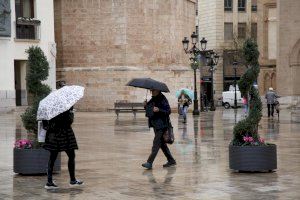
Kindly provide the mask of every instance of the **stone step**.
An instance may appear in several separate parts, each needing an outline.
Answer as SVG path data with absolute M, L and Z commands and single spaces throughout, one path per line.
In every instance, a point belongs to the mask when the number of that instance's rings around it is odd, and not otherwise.
M 24 110 L 26 110 L 28 106 L 16 106 L 15 108 L 15 112 L 21 113 L 26 111 Z

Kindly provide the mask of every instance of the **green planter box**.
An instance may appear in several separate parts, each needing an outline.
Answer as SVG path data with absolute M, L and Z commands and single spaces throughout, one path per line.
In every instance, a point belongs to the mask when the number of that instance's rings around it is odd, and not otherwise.
M 47 167 L 50 153 L 46 150 L 41 148 L 42 149 L 14 149 L 13 164 L 13 172 L 25 175 L 42 174 L 46 174 L 47 172 Z M 61 155 L 60 152 L 55 163 L 54 168 L 54 172 L 58 173 L 59 171 L 60 173 L 61 165 Z
M 272 171 L 276 169 L 277 169 L 277 150 L 276 145 L 256 146 L 237 146 L 229 145 L 229 167 L 234 170 L 241 171 L 255 172 Z

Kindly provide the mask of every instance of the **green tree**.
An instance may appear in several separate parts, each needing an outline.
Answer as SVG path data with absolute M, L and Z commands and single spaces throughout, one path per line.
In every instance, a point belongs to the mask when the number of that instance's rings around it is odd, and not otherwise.
M 29 69 L 26 76 L 26 80 L 28 91 L 32 96 L 33 100 L 32 105 L 27 108 L 25 112 L 21 116 L 23 124 L 27 131 L 33 132 L 33 133 L 37 134 L 38 128 L 37 122 L 36 120 L 37 116 L 37 112 L 40 100 L 49 94 L 51 90 L 49 86 L 41 82 L 46 80 L 49 74 L 49 64 L 43 52 L 39 46 L 33 46 L 26 50 L 26 52 L 28 55 L 28 67 Z
M 256 144 L 260 144 L 259 139 L 258 129 L 258 125 L 261 119 L 262 115 L 262 103 L 259 94 L 258 90 L 252 84 L 257 80 L 260 70 L 259 61 L 258 63 L 259 53 L 257 43 L 252 39 L 248 39 L 244 42 L 243 49 L 243 56 L 248 69 L 243 75 L 238 83 L 239 88 L 241 92 L 241 95 L 249 100 L 249 114 L 247 118 L 238 122 L 234 128 L 233 134 L 234 134 L 232 145 L 245 145 L 244 139 L 243 141 L 244 136 L 253 137 Z

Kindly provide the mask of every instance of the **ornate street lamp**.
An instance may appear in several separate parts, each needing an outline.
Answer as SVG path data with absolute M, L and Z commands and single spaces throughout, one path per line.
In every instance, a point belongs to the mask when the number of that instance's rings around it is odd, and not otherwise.
M 234 108 L 237 109 L 237 98 L 236 89 L 237 83 L 236 85 L 236 80 L 237 72 L 236 74 L 237 70 L 238 62 L 234 61 L 236 62 L 233 62 L 234 76 L 234 88 L 235 92 L 234 101 Z
M 193 45 L 191 49 L 189 49 L 189 41 L 187 37 L 184 37 L 182 41 L 183 48 L 186 54 L 190 54 L 191 66 L 191 67 L 194 71 L 194 106 L 193 115 L 199 115 L 198 103 L 197 86 L 197 79 L 196 72 L 198 68 L 199 70 L 199 62 L 201 61 L 201 57 L 202 55 L 205 59 L 207 53 L 211 51 L 206 51 L 206 49 L 207 39 L 206 41 L 203 37 L 201 41 L 200 40 L 201 50 L 197 48 L 198 38 L 198 34 L 194 32 L 193 32 L 191 36 L 192 41 L 192 45 Z
M 194 32 L 191 35 L 192 48 L 190 50 L 189 47 L 189 41 L 187 37 L 186 37 L 182 40 L 183 48 L 186 54 L 190 54 L 191 66 L 191 67 L 194 71 L 194 106 L 193 115 L 199 115 L 198 103 L 197 94 L 196 75 L 196 70 L 200 68 L 199 63 L 201 62 L 205 63 L 207 62 L 203 60 L 204 57 L 204 59 L 214 51 L 212 50 L 206 50 L 207 44 L 207 40 L 204 38 L 201 39 L 200 44 L 201 50 L 196 46 L 198 42 L 198 34 Z M 217 64 L 218 60 L 218 56 L 216 55 L 215 55 L 214 60 Z M 201 107 L 201 111 L 203 111 L 202 101 L 200 98 Z M 200 83 L 200 91 L 201 89 L 201 81 Z
M 205 58 L 207 58 L 208 66 L 210 67 L 209 70 L 211 73 L 211 83 L 212 87 L 211 94 L 211 99 L 212 97 L 210 111 L 215 111 L 216 109 L 214 103 L 214 81 L 213 74 L 216 69 L 215 67 L 218 63 L 219 59 L 219 55 L 213 51 L 211 51 L 207 57 Z
M 202 51 L 205 51 L 206 49 L 207 44 L 207 40 L 203 37 L 201 41 L 200 42 Z
M 198 65 L 197 56 L 199 54 L 198 52 L 200 51 L 196 46 L 198 38 L 198 36 L 194 31 L 191 36 L 193 47 L 190 49 L 188 49 L 189 43 L 189 41 L 187 37 L 184 37 L 183 41 L 182 39 L 183 48 L 186 54 L 190 54 L 191 66 L 194 72 L 194 106 L 193 115 L 199 115 L 198 103 L 197 94 L 197 89 L 196 80 L 197 82 L 196 75 L 196 70 L 198 69 Z

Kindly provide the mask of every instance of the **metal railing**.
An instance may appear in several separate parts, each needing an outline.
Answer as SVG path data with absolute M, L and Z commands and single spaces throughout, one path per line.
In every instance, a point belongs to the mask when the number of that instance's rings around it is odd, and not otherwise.
M 21 17 L 16 20 L 16 39 L 24 39 L 35 40 L 39 40 L 40 38 L 40 25 L 42 23 L 38 20 L 33 18 L 27 18 Z

